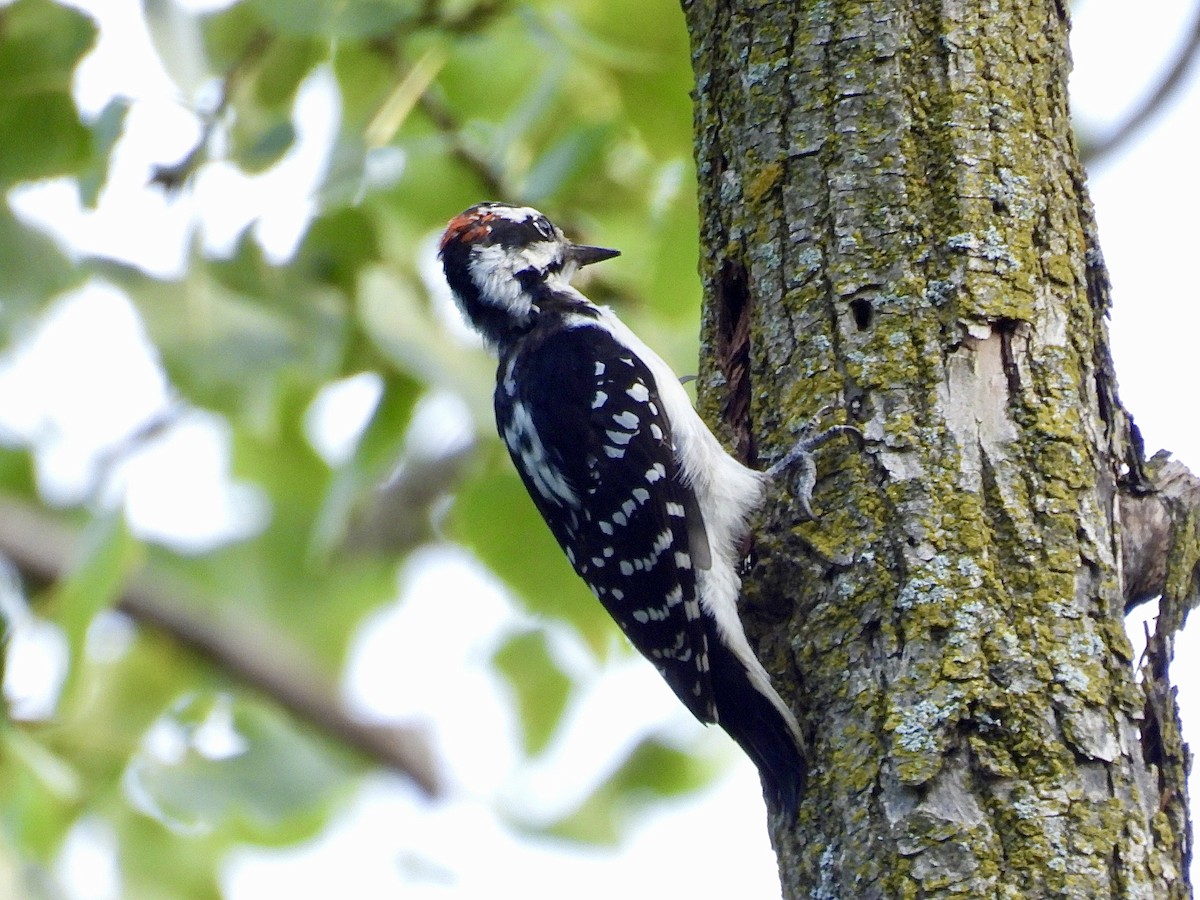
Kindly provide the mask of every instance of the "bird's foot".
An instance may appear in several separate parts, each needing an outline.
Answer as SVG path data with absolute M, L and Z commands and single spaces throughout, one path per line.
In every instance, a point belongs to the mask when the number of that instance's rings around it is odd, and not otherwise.
M 832 411 L 833 406 L 825 406 L 811 419 L 801 427 L 799 438 L 790 450 L 766 471 L 767 477 L 774 478 L 793 466 L 798 466 L 794 478 L 794 491 L 801 508 L 809 519 L 816 520 L 817 516 L 811 506 L 812 496 L 816 481 L 816 467 L 814 451 L 839 434 L 852 434 L 861 440 L 863 434 L 856 426 L 845 424 L 834 425 L 823 429 L 818 428 L 820 421 Z

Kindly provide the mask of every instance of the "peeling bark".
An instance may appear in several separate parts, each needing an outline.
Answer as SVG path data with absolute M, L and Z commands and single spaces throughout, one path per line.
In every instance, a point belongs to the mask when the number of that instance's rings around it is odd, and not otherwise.
M 1164 494 L 1143 465 L 1140 440 L 1117 396 L 1107 337 L 1108 282 L 1068 116 L 1066 9 L 1048 0 L 899 3 L 685 0 L 696 78 L 696 137 L 701 199 L 701 273 L 707 297 L 700 389 L 702 409 L 744 457 L 770 459 L 792 443 L 791 431 L 827 403 L 838 401 L 866 438 L 863 448 L 837 441 L 823 448 L 814 524 L 784 495 L 765 517 L 745 593 L 746 613 L 761 655 L 809 731 L 813 769 L 798 821 L 770 821 L 786 897 L 1189 897 L 1186 759 L 1166 671 L 1172 631 L 1152 645 L 1139 687 L 1122 621 L 1128 598 L 1195 591 L 1195 553 L 1168 552 L 1159 565 L 1150 547 L 1181 547 L 1187 501 L 1156 514 Z M 1122 547 L 1121 516 L 1145 509 L 1146 538 Z

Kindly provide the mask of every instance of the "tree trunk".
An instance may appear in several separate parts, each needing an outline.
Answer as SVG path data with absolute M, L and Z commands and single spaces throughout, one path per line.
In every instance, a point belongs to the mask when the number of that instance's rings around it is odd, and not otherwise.
M 863 431 L 863 443 L 838 440 L 820 450 L 816 522 L 805 522 L 785 484 L 758 531 L 743 603 L 762 658 L 801 716 L 811 743 L 812 776 L 797 821 L 770 821 L 786 898 L 1018 897 L 1189 897 L 1186 760 L 1163 662 L 1137 683 L 1126 633 L 1120 500 L 1149 492 L 1137 433 L 1116 396 L 1106 329 L 1109 290 L 1067 108 L 1067 11 L 1050 0 L 859 2 L 685 0 L 696 78 L 696 141 L 701 200 L 701 272 L 707 298 L 700 406 L 746 459 L 768 462 L 789 445 L 798 426 L 830 402 Z

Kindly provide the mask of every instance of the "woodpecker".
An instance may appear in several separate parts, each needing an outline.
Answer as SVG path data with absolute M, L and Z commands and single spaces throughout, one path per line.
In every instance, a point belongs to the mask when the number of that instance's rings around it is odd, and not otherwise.
M 485 201 L 451 219 L 439 245 L 445 276 L 464 317 L 499 356 L 494 402 L 497 429 L 531 497 L 570 562 L 637 650 L 655 666 L 675 694 L 698 720 L 722 726 L 756 763 L 769 801 L 794 816 L 806 779 L 805 750 L 798 723 L 749 645 L 738 613 L 739 565 L 750 514 L 761 504 L 768 482 L 786 466 L 801 463 L 797 492 L 806 511 L 814 479 L 811 450 L 848 426 L 838 426 L 802 440 L 767 473 L 750 469 L 728 454 L 700 418 L 673 370 L 606 307 L 594 304 L 569 283 L 579 267 L 617 257 L 620 251 L 573 243 L 539 211 L 527 207 Z

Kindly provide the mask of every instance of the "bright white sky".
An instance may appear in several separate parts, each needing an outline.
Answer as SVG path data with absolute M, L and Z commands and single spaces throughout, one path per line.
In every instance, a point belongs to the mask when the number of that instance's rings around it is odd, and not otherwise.
M 714 752 L 736 760 L 731 774 L 706 795 L 649 813 L 617 851 L 585 850 L 516 838 L 490 810 L 493 797 L 531 816 L 561 813 L 591 788 L 589 780 L 651 728 L 693 735 L 697 728 L 649 667 L 633 659 L 600 674 L 566 633 L 555 635 L 555 650 L 587 686 L 563 734 L 546 759 L 522 768 L 506 700 L 488 673 L 487 659 L 501 637 L 522 623 L 519 614 L 489 575 L 452 547 L 418 553 L 402 574 L 403 603 L 382 612 L 364 629 L 345 681 L 350 702 L 377 716 L 424 719 L 431 725 L 454 786 L 449 801 L 428 807 L 394 777 L 373 777 L 323 837 L 298 850 L 239 852 L 227 866 L 227 893 L 236 900 L 266 897 L 465 898 L 492 896 L 608 898 L 612 895 L 777 898 L 778 885 L 754 769 L 719 734 L 711 737 Z M 175 101 L 179 93 L 153 52 L 134 0 L 88 0 L 103 26 L 100 45 L 79 71 L 75 96 L 86 114 L 96 114 L 114 94 L 136 98 L 100 210 L 83 211 L 66 182 L 10 193 L 14 209 L 81 251 L 129 260 L 160 276 L 181 273 L 192 241 L 219 252 L 249 223 L 270 256 L 286 259 L 313 209 L 308 199 L 328 162 L 328 125 L 340 111 L 332 79 L 318 75 L 305 85 L 296 114 L 300 145 L 276 170 L 250 179 L 221 164 L 206 167 L 193 190 L 171 200 L 146 186 L 151 165 L 179 158 L 195 140 L 196 120 Z M 1141 427 L 1149 452 L 1167 446 L 1186 462 L 1200 467 L 1200 431 L 1187 389 L 1200 315 L 1195 279 L 1190 274 L 1200 189 L 1194 162 L 1200 79 L 1196 76 L 1125 152 L 1092 172 L 1091 187 L 1115 292 L 1112 332 L 1122 396 Z M 0 432 L 37 444 L 40 485 L 56 502 L 77 502 L 92 488 L 95 454 L 169 403 L 168 388 L 146 352 L 135 313 L 117 290 L 96 284 L 63 301 L 27 347 L 0 364 Z M 117 472 L 104 491 L 124 489 L 129 516 L 146 536 L 198 551 L 238 529 L 253 529 L 266 511 L 253 487 L 229 482 L 227 437 L 214 419 L 194 414 Z M 1118 122 L 1159 71 L 1188 22 L 1191 0 L 1158 0 L 1152 16 L 1116 0 L 1079 0 L 1076 7 L 1074 109 L 1088 123 Z M 102 821 L 81 822 L 58 867 L 72 900 L 109 900 L 120 896 L 119 879 L 100 851 L 113 839 Z M 1200 725 L 1200 691 L 1190 673 L 1176 673 L 1186 725 L 1194 741 Z M 450 398 L 427 405 L 423 419 L 461 437 L 465 414 Z M 187 53 L 173 55 L 171 76 L 192 96 L 203 97 L 205 87 Z M 324 409 L 309 421 L 314 441 L 335 457 L 338 426 Z M 49 358 L 91 359 L 89 385 L 64 381 Z M 340 394 L 338 408 L 362 410 L 372 385 L 358 380 Z M 1176 647 L 1180 660 L 1197 659 L 1195 634 L 1185 634 Z M 37 711 L 37 690 L 6 684 Z M 444 600 L 471 597 L 471 615 Z M 167 19 L 161 27 L 186 31 L 187 19 Z M 188 508 L 187 524 L 169 511 Z M 191 475 L 177 477 L 184 459 Z

